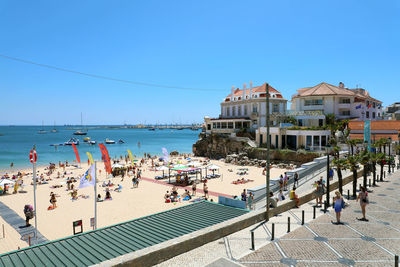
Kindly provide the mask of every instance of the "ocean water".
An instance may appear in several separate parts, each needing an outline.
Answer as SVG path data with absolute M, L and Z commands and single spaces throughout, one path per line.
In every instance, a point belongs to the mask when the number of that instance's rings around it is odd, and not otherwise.
M 90 145 L 82 141 L 85 136 L 77 136 L 73 135 L 74 130 L 68 127 L 60 126 L 56 127 L 58 133 L 52 133 L 49 131 L 55 127 L 51 126 L 44 126 L 43 129 L 49 132 L 45 134 L 40 134 L 36 133 L 43 127 L 39 126 L 0 126 L 0 171 L 9 170 L 12 161 L 14 164 L 14 168 L 30 167 L 29 152 L 35 143 L 38 157 L 38 165 L 46 165 L 51 162 L 56 163 L 67 160 L 71 162 L 76 159 L 72 146 L 62 146 L 54 147 L 49 144 L 59 144 L 68 141 L 71 137 L 75 137 L 80 140 L 80 144 L 77 148 L 82 162 L 87 162 L 87 157 L 86 152 L 90 152 L 95 160 L 101 160 L 101 154 L 98 143 L 103 142 L 107 138 L 114 140 L 116 144 L 106 144 L 110 157 L 114 157 L 127 154 L 127 149 L 130 149 L 134 155 L 143 157 L 144 153 L 149 153 L 153 155 L 162 155 L 161 149 L 164 147 L 170 152 L 175 150 L 181 153 L 192 153 L 192 146 L 196 141 L 201 130 L 196 131 L 189 129 L 178 130 L 172 129 L 167 129 L 151 131 L 147 129 L 118 129 L 100 128 L 92 129 L 88 126 L 88 133 L 86 136 L 97 141 L 97 145 Z M 117 143 L 119 139 L 125 140 L 124 144 Z M 140 147 L 137 145 L 140 141 Z

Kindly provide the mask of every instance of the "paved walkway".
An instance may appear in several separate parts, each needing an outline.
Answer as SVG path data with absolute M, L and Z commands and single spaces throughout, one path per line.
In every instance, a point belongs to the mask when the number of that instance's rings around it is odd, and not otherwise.
M 371 220 L 367 222 L 358 221 L 355 217 L 361 217 L 360 206 L 354 200 L 346 201 L 349 205 L 343 212 L 342 220 L 346 225 L 333 225 L 330 220 L 335 220 L 335 212 L 329 211 L 325 214 L 321 208 L 316 209 L 316 220 L 313 219 L 313 208 L 315 200 L 302 205 L 299 209 L 293 209 L 271 218 L 268 224 L 263 224 L 254 231 L 256 251 L 251 250 L 250 230 L 260 224 L 257 224 L 218 240 L 209 243 L 157 265 L 158 267 L 183 266 L 201 267 L 234 266 L 384 266 L 394 266 L 394 254 L 400 254 L 400 208 L 399 199 L 396 194 L 400 189 L 400 171 L 380 182 L 377 187 L 371 188 L 375 191 L 369 195 L 371 203 L 367 208 L 367 217 Z M 301 190 L 302 194 L 308 193 L 314 188 L 305 184 Z M 271 223 L 275 223 L 275 240 L 271 242 Z M 287 233 L 287 222 L 289 216 L 291 221 L 291 232 Z M 305 214 L 305 226 L 301 225 L 301 219 L 303 209 Z M 353 187 L 350 183 L 344 187 L 344 192 Z M 357 181 L 362 184 L 362 176 Z
M 35 231 L 35 228 L 32 226 L 28 227 L 24 227 L 26 223 L 24 218 L 20 217 L 16 212 L 11 209 L 6 205 L 2 202 L 0 200 L 0 215 L 3 219 L 6 222 L 11 226 L 21 235 L 21 240 L 25 234 L 26 235 Z M 46 239 L 38 230 L 38 237 L 36 240 L 35 238 L 31 239 L 31 245 L 39 244 L 48 241 L 47 237 Z M 30 224 L 34 225 L 34 219 L 32 219 Z M 23 240 L 27 242 L 30 240 Z
M 394 256 L 400 254 L 400 200 L 398 192 L 400 191 L 400 170 L 378 184 L 369 195 L 370 203 L 367 207 L 367 217 L 370 222 L 364 222 L 357 219 L 362 217 L 359 203 L 354 200 L 346 201 L 349 206 L 344 209 L 342 216 L 343 225 L 336 225 L 331 222 L 336 220 L 334 211 L 330 209 L 327 213 L 282 237 L 270 242 L 256 251 L 241 258 L 238 262 L 246 266 L 366 266 L 394 266 Z M 271 224 L 265 225 L 268 233 L 271 229 Z

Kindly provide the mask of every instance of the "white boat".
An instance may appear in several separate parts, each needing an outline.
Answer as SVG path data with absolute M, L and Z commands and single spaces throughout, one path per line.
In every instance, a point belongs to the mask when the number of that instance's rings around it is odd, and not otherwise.
M 46 134 L 47 132 L 48 131 L 44 130 L 43 125 L 44 127 L 43 122 L 42 120 L 42 128 L 36 133 L 41 134 Z
M 97 143 L 98 142 L 94 140 L 92 141 L 88 141 L 88 145 L 89 144 L 93 145 Z
M 65 141 L 64 145 L 73 145 L 71 144 L 79 145 L 79 139 L 75 138 L 70 138 L 66 143 Z
M 80 130 L 75 131 L 73 134 L 76 135 L 87 135 L 87 132 Z M 81 127 L 83 127 L 82 118 L 82 112 L 81 115 Z
M 115 144 L 115 141 L 107 138 L 105 141 L 106 144 Z
M 54 128 L 49 132 L 53 133 L 57 133 L 58 131 L 55 127 L 55 121 L 54 123 Z

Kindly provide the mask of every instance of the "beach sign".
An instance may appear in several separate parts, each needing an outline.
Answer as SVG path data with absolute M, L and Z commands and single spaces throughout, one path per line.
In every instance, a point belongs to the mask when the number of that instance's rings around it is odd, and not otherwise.
M 79 221 L 74 221 L 73 224 L 73 232 L 74 236 L 76 234 L 82 233 L 83 231 L 83 225 L 82 220 L 77 220 Z M 80 232 L 76 232 L 75 230 L 77 229 L 75 228 L 80 226 L 81 227 Z

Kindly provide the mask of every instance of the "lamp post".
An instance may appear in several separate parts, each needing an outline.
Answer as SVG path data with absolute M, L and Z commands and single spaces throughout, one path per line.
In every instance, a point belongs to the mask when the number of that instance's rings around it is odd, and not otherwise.
M 270 128 L 269 121 L 270 123 L 269 104 L 269 85 L 270 84 L 266 83 L 266 122 L 267 134 L 266 132 L 267 138 L 267 150 L 266 177 L 266 221 L 269 221 L 269 202 L 270 182 L 270 132 Z
M 391 137 L 388 138 L 389 142 L 388 145 L 389 153 L 388 151 L 389 155 L 389 162 L 388 160 L 389 164 L 389 168 L 388 173 L 391 173 L 391 141 L 392 141 Z
M 327 178 L 326 195 L 326 199 L 327 207 L 331 206 L 330 205 L 330 144 L 328 144 L 326 145 L 327 159 Z

